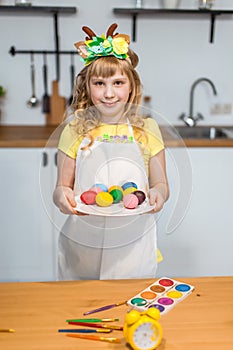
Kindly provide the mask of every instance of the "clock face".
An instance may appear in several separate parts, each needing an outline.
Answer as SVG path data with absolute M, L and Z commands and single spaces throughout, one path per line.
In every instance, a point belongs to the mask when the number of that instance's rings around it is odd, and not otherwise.
M 150 349 L 156 346 L 157 343 L 160 338 L 160 331 L 156 325 L 155 323 L 149 322 L 144 322 L 135 329 L 133 337 L 133 341 L 136 346 L 141 349 Z

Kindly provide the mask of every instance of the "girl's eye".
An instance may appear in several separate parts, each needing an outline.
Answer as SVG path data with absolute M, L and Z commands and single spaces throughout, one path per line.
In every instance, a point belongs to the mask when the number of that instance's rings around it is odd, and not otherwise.
M 95 80 L 94 85 L 98 86 L 102 86 L 104 83 L 101 81 L 96 81 Z
M 118 85 L 116 86 L 121 85 L 123 84 L 123 81 L 119 81 L 121 80 L 117 81 L 116 80 L 115 85 Z

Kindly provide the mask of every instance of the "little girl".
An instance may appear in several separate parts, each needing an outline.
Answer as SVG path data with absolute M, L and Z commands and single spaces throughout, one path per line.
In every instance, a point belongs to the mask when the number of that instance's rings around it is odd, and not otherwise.
M 74 90 L 72 108 L 74 112 L 74 119 L 66 125 L 61 135 L 58 148 L 58 172 L 56 188 L 54 192 L 54 202 L 61 211 L 69 216 L 62 229 L 59 239 L 58 270 L 59 274 L 58 278 L 67 280 L 90 279 L 154 278 L 157 266 L 156 251 L 156 225 L 153 213 L 161 210 L 169 194 L 166 172 L 164 147 L 158 126 L 154 119 L 145 117 L 139 113 L 142 91 L 140 79 L 135 69 L 138 62 L 138 57 L 129 47 L 129 37 L 124 34 L 114 34 L 117 25 L 113 23 L 108 30 L 106 36 L 98 37 L 89 27 L 82 27 L 88 35 L 87 41 L 75 43 L 81 58 L 85 62 L 85 66 L 77 76 Z M 150 204 L 154 209 L 148 213 L 144 213 L 140 215 L 124 215 L 108 216 L 83 214 L 77 210 L 75 197 L 83 191 L 90 189 L 94 184 L 101 183 L 107 186 L 120 185 L 128 181 L 134 181 L 140 189 L 146 191 Z

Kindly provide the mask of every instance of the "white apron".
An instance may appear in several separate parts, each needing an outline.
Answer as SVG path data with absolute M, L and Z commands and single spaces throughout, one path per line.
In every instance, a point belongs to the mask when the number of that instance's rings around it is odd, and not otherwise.
M 139 215 L 110 217 L 106 216 L 87 215 L 83 216 L 71 215 L 65 223 L 60 234 L 59 241 L 58 264 L 58 280 L 98 279 L 115 279 L 148 278 L 155 277 L 157 265 L 156 242 L 156 228 L 154 215 L 150 213 Z M 148 193 L 148 180 L 144 163 L 140 148 L 134 140 L 132 126 L 128 124 L 132 137 L 130 142 L 128 137 L 124 143 L 95 141 L 89 150 L 81 151 L 81 147 L 90 141 L 84 139 L 79 149 L 76 161 L 75 186 L 75 193 L 79 194 L 89 189 L 96 183 L 102 183 L 108 186 L 121 185 L 129 181 L 135 182 L 140 189 Z

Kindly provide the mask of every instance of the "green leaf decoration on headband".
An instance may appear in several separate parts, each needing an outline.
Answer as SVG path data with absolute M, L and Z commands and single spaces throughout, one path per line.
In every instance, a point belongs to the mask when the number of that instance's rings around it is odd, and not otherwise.
M 127 53 L 128 51 L 128 44 L 125 40 L 124 38 L 119 37 L 113 38 L 109 36 L 108 38 L 102 36 L 100 37 L 93 37 L 93 40 L 89 40 L 85 42 L 87 52 L 87 56 L 86 58 L 82 57 L 81 60 L 86 63 L 85 64 L 85 65 L 89 65 L 92 61 L 100 57 L 108 56 L 112 55 L 118 58 L 119 59 L 124 59 L 128 57 Z
M 91 63 L 95 60 L 100 57 L 110 56 L 114 56 L 119 59 L 126 59 L 128 56 L 129 43 L 130 41 L 129 36 L 123 34 L 119 34 L 113 35 L 113 32 L 117 25 L 113 24 L 109 29 L 107 33 L 112 33 L 106 36 L 103 34 L 100 36 L 96 36 L 94 32 L 88 27 L 84 27 L 86 32 L 89 36 L 85 42 L 80 42 L 74 43 L 81 57 L 81 61 L 85 62 L 85 67 Z

